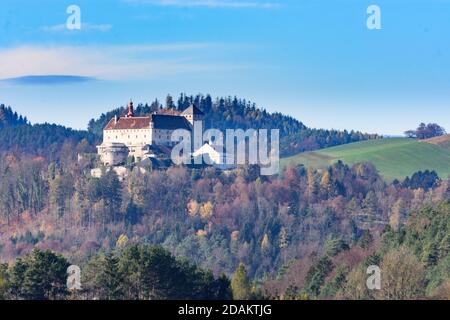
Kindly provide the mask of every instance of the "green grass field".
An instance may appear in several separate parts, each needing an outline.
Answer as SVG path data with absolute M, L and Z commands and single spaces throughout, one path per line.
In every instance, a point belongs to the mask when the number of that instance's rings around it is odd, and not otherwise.
M 297 164 L 303 164 L 307 167 L 320 168 L 324 168 L 340 160 L 349 165 L 360 162 L 370 162 L 374 164 L 380 173 L 386 180 L 391 181 L 396 178 L 402 179 L 420 170 L 434 170 L 439 174 L 441 178 L 447 178 L 450 174 L 450 149 L 438 145 L 405 138 L 385 138 L 387 139 L 373 140 L 349 144 L 301 154 L 280 160 L 282 168 L 290 163 Z

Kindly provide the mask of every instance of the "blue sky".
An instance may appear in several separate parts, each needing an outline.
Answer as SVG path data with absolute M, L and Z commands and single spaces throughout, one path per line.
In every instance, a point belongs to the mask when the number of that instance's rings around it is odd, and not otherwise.
M 360 130 L 385 134 L 399 134 L 421 122 L 437 122 L 450 130 L 450 1 L 444 0 L 285 0 L 128 0 L 72 1 L 48 0 L 38 1 L 2 0 L 0 7 L 0 102 L 10 105 L 33 122 L 54 122 L 77 128 L 85 128 L 89 119 L 125 103 L 131 98 L 137 102 L 149 102 L 156 98 L 163 100 L 168 93 L 177 96 L 181 91 L 188 94 L 209 93 L 213 96 L 234 95 L 251 100 L 270 111 L 279 111 L 293 116 L 312 127 Z M 73 3 L 81 8 L 82 30 L 69 31 L 64 27 L 68 16 L 66 9 Z M 367 6 L 375 4 L 381 8 L 382 30 L 370 30 L 366 28 Z

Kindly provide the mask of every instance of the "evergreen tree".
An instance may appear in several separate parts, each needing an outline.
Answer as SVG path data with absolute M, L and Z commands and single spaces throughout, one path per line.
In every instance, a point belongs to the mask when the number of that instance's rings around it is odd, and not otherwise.
M 103 262 L 101 266 L 100 274 L 98 279 L 101 290 L 101 298 L 107 300 L 118 300 L 123 298 L 123 281 L 122 276 L 119 270 L 119 259 L 110 253 L 106 255 L 105 254 Z
M 43 251 L 36 249 L 24 259 L 17 262 L 14 266 L 12 271 L 11 282 L 12 291 L 13 295 L 19 298 L 34 300 L 38 300 L 59 299 L 64 298 L 67 294 L 67 289 L 66 285 L 68 262 L 65 258 L 50 251 Z
M 167 95 L 166 100 L 166 108 L 169 109 L 174 109 L 175 106 L 174 103 L 173 99 L 171 95 Z
M 251 283 L 248 277 L 247 272 L 245 266 L 241 263 L 236 271 L 233 275 L 231 281 L 231 286 L 234 300 L 247 300 L 251 299 Z
M 332 261 L 326 256 L 324 256 L 317 261 L 310 269 L 307 274 L 306 279 L 306 284 L 305 286 L 308 293 L 313 296 L 319 296 L 321 288 L 324 283 L 326 277 L 333 267 Z

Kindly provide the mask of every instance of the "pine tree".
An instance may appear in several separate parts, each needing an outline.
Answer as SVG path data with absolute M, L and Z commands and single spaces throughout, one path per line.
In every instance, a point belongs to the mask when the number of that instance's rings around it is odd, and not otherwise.
M 25 261 L 25 269 L 23 275 L 23 281 L 20 285 L 20 295 L 26 299 L 39 300 L 60 299 L 68 295 L 66 282 L 67 278 L 67 268 L 69 267 L 69 263 L 65 258 L 50 251 L 43 251 L 35 249 L 32 253 Z M 24 268 L 22 264 L 19 268 Z
M 173 99 L 171 95 L 167 95 L 166 100 L 166 108 L 169 109 L 174 109 L 175 106 L 174 103 Z
M 231 285 L 233 295 L 233 299 L 238 300 L 249 300 L 251 297 L 251 283 L 248 277 L 247 272 L 245 266 L 241 263 L 236 271 L 232 276 Z
M 99 283 L 102 293 L 102 298 L 106 300 L 118 300 L 123 298 L 122 277 L 119 271 L 119 259 L 110 253 L 105 256 L 102 264 L 102 268 L 101 272 L 99 276 Z

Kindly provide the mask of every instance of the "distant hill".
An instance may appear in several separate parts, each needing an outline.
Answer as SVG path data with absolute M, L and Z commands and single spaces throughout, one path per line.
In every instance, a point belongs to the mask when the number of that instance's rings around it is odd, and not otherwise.
M 86 131 L 74 130 L 60 125 L 44 123 L 31 125 L 25 116 L 20 115 L 10 107 L 0 104 L 0 154 L 11 153 L 18 155 L 41 156 L 54 160 L 59 159 L 63 151 L 64 144 L 68 150 L 74 150 L 74 156 L 78 152 L 95 151 L 95 141 L 94 136 Z
M 81 131 L 75 130 L 58 125 L 45 123 L 46 124 L 25 125 L 0 129 L 0 153 L 10 153 L 34 156 L 42 156 L 54 160 L 58 159 L 64 151 L 64 144 L 72 157 L 79 152 L 94 152 L 94 137 L 86 131 Z
M 182 93 L 176 102 L 172 97 L 168 96 L 164 105 L 157 100 L 150 104 L 139 104 L 135 111 L 135 115 L 142 115 L 169 110 L 182 111 L 190 105 L 194 104 L 205 113 L 205 128 L 215 128 L 223 131 L 227 129 L 280 129 L 280 153 L 284 156 L 294 155 L 300 152 L 308 151 L 360 141 L 380 138 L 375 134 L 367 134 L 355 131 L 343 131 L 308 128 L 305 124 L 294 118 L 280 113 L 270 113 L 247 100 L 234 97 L 219 97 L 214 100 L 208 95 L 187 96 Z M 88 126 L 88 130 L 95 135 L 97 139 L 101 139 L 105 125 L 115 115 L 122 116 L 125 112 L 125 107 L 120 107 L 103 114 L 97 119 L 91 119 Z
M 389 138 L 385 139 L 359 142 L 312 152 L 303 153 L 298 155 L 282 159 L 282 166 L 286 166 L 288 163 L 303 164 L 308 167 L 319 168 L 324 168 L 340 160 L 348 164 L 352 164 L 360 162 L 370 162 L 374 164 L 384 178 L 389 181 L 396 179 L 403 179 L 420 170 L 433 170 L 437 172 L 441 178 L 447 178 L 450 174 L 450 149 L 442 146 L 437 143 L 431 143 L 405 138 Z

